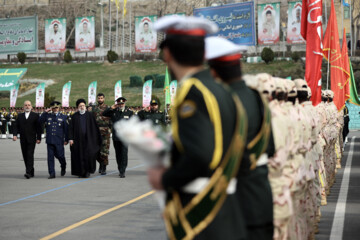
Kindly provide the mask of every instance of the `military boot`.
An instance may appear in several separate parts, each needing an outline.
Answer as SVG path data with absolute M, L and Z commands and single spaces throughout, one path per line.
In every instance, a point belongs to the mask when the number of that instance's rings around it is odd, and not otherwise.
M 106 175 L 106 165 L 103 165 L 102 168 L 101 175 Z

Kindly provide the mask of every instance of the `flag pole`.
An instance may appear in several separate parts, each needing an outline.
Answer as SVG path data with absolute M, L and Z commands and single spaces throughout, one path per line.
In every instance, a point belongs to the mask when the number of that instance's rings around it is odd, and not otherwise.
M 327 68 L 327 85 L 326 89 L 328 90 L 329 89 L 328 85 L 329 87 L 329 79 L 330 63 L 330 56 L 331 46 L 329 51 L 328 49 L 328 54 L 327 63 L 328 61 Z M 327 17 L 327 23 L 326 30 L 327 32 L 329 28 L 328 27 L 328 19 Z M 327 11 L 326 2 L 325 0 L 325 10 L 327 16 Z M 330 37 L 329 39 L 329 47 L 330 45 Z M 331 11 L 330 14 L 331 16 Z M 332 1 L 334 0 L 330 0 Z
M 353 49 L 357 48 L 356 47 L 356 41 L 353 46 L 353 44 L 352 23 L 352 5 L 351 0 L 350 0 L 349 4 L 350 6 L 349 5 L 350 10 L 349 8 L 350 12 L 350 47 L 351 45 L 350 50 L 351 56 L 353 56 Z
M 130 45 L 129 50 L 130 58 L 131 60 L 132 48 L 132 4 L 130 1 L 130 14 L 129 18 L 130 16 L 130 22 L 129 20 L 130 26 L 130 33 L 129 37 L 130 41 L 129 42 Z
M 341 4 L 342 18 L 342 26 L 341 31 L 343 34 L 344 28 L 344 2 L 341 2 L 343 3 L 339 3 Z M 344 1 L 346 0 L 341 0 Z
M 124 9 L 125 11 L 125 5 L 123 8 L 122 26 L 122 58 L 124 61 L 124 39 L 125 41 L 124 34 L 124 22 L 125 14 Z
M 118 39 L 119 41 L 118 37 L 118 33 L 119 35 L 118 30 L 118 20 L 119 16 L 118 15 L 119 11 L 118 9 L 118 5 L 116 5 L 116 47 L 115 49 L 117 50 L 115 50 L 118 55 Z
M 109 50 L 113 49 L 112 48 L 111 39 L 111 1 L 109 0 Z

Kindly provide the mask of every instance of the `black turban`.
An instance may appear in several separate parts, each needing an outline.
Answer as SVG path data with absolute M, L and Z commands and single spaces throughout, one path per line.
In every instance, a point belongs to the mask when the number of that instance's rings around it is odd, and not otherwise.
M 80 103 L 84 103 L 86 106 L 86 101 L 83 99 L 78 99 L 76 102 L 76 107 L 78 107 Z

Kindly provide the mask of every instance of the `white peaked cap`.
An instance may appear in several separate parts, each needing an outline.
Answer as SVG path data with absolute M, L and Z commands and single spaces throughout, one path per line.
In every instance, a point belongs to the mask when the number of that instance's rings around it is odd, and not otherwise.
M 180 31 L 188 31 L 196 29 L 203 29 L 205 34 L 203 36 L 206 34 L 213 34 L 217 32 L 218 32 L 218 25 L 213 22 L 204 18 L 189 16 L 184 16 L 173 15 L 169 16 L 164 16 L 154 23 L 154 29 L 159 32 L 171 33 L 170 30 L 178 31 L 182 32 Z
M 235 54 L 246 51 L 248 47 L 235 44 L 232 42 L 224 38 L 218 37 L 207 37 L 205 40 L 205 58 L 208 60 L 216 59 L 217 58 Z

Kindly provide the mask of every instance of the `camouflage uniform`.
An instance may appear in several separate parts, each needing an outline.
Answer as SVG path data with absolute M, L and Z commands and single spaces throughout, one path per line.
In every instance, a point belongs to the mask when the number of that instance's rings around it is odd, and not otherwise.
M 92 112 L 94 115 L 97 123 L 99 127 L 102 138 L 102 143 L 100 151 L 100 157 L 96 160 L 101 164 L 99 165 L 107 166 L 108 164 L 108 159 L 110 143 L 111 127 L 111 122 L 109 117 L 106 117 L 101 114 L 105 111 L 105 110 L 109 108 L 108 105 L 104 104 L 100 106 L 99 105 L 95 106 L 92 108 Z

